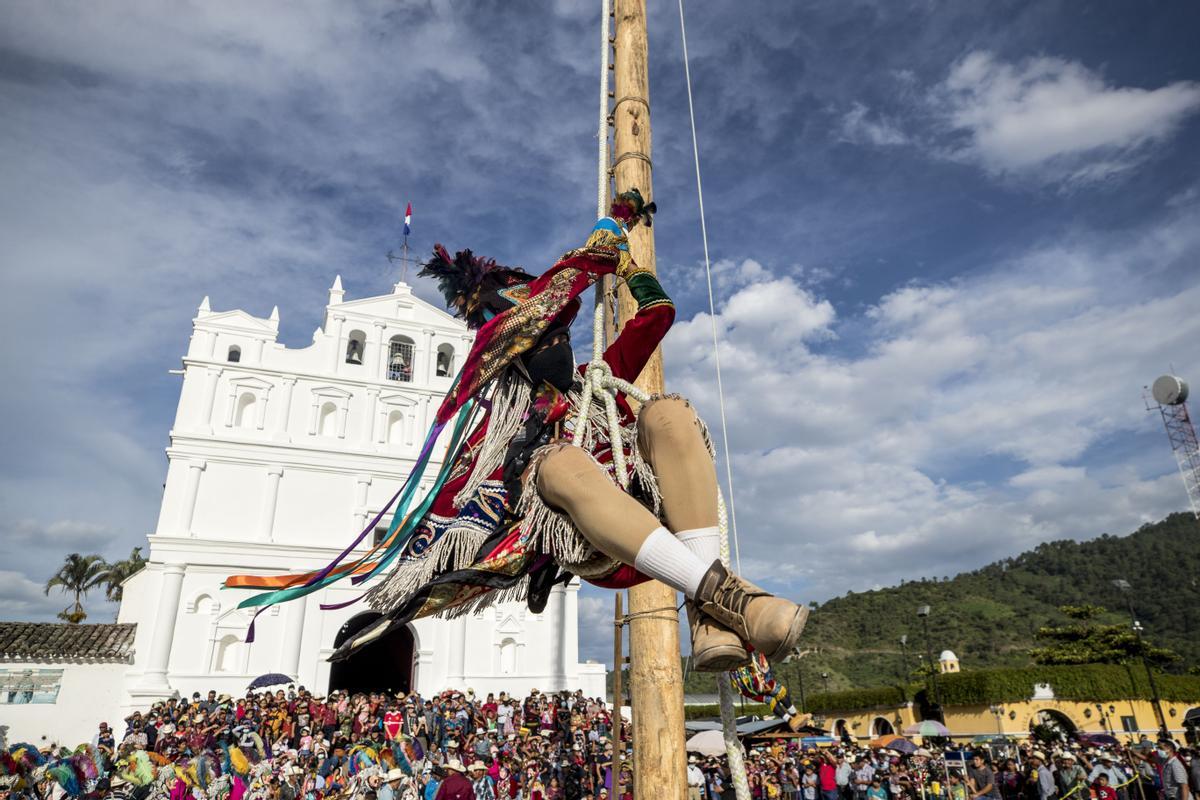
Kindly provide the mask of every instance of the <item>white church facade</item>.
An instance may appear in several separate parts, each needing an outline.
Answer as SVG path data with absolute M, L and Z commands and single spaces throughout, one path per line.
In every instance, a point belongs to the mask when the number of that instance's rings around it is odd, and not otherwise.
M 321 695 L 331 688 L 383 688 L 431 693 L 456 686 L 481 692 L 581 689 L 590 696 L 604 696 L 604 665 L 578 662 L 578 583 L 556 587 L 544 612 L 534 615 L 521 603 L 508 603 L 461 620 L 422 619 L 339 665 L 326 660 L 343 638 L 376 618 L 363 602 L 330 612 L 318 606 L 350 600 L 364 591 L 343 581 L 299 600 L 273 607 L 258 617 L 254 643 L 244 641 L 251 614 L 235 608 L 248 591 L 221 588 L 228 574 L 279 574 L 320 569 L 342 550 L 382 509 L 406 478 L 437 408 L 473 339 L 457 319 L 414 296 L 406 283 L 398 283 L 391 294 L 346 301 L 339 276 L 330 290 L 324 320 L 307 348 L 291 349 L 278 342 L 278 309 L 265 320 L 239 310 L 215 312 L 206 297 L 198 311 L 183 364 L 181 393 L 167 451 L 168 467 L 157 527 L 149 537 L 148 566 L 126 583 L 117 623 L 134 628 L 128 664 L 109 721 L 171 694 L 214 689 L 237 696 L 256 675 L 279 671 Z

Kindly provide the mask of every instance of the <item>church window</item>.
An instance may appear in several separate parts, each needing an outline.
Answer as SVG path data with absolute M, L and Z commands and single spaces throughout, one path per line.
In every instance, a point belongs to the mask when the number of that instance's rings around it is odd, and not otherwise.
M 242 428 L 249 428 L 254 427 L 254 408 L 257 399 L 254 393 L 250 392 L 245 392 L 238 397 L 235 415 L 234 426 Z
M 387 538 L 388 530 L 388 526 L 381 525 L 374 528 L 373 533 L 372 546 L 378 546 Z
M 227 354 L 227 361 L 231 363 L 239 363 L 241 356 L 241 347 L 234 345 L 229 347 Z
M 511 674 L 515 673 L 516 669 L 517 643 L 513 638 L 506 638 L 500 644 L 499 648 L 500 674 Z
M 332 402 L 325 402 L 321 407 L 319 414 L 318 432 L 320 436 L 333 437 L 337 434 L 336 428 L 337 418 L 337 406 Z
M 18 669 L 16 670 L 0 670 L 0 704 L 55 704 L 61 686 L 63 670 L 47 669 Z
M 402 335 L 398 335 L 391 338 L 389 345 L 387 367 L 387 378 L 394 381 L 411 382 L 413 378 L 413 368 L 415 344 L 411 338 Z
M 436 375 L 439 377 L 448 377 L 453 375 L 454 371 L 454 349 L 452 345 L 448 344 L 442 344 L 437 348 L 436 363 Z
M 215 642 L 214 672 L 236 672 L 238 668 L 238 657 L 240 650 L 240 641 L 238 636 L 233 634 L 227 634 Z
M 388 416 L 387 431 L 387 440 L 388 444 L 398 445 L 402 443 L 403 439 L 404 418 L 403 413 L 399 410 L 392 410 Z
M 365 347 L 365 334 L 359 330 L 351 331 L 347 345 L 345 362 L 349 364 L 360 365 L 362 364 Z
M 215 614 L 219 607 L 214 599 L 209 595 L 205 594 L 201 594 L 194 600 L 194 613 L 202 615 L 210 615 Z

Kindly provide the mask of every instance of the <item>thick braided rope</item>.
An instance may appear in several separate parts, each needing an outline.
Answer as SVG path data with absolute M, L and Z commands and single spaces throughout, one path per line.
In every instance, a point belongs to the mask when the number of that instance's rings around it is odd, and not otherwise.
M 592 357 L 585 371 L 582 391 L 572 439 L 573 443 L 586 449 L 591 442 L 589 419 L 592 400 L 603 403 L 609 428 L 609 440 L 615 474 L 622 487 L 628 489 L 629 481 L 626 458 L 622 445 L 619 410 L 616 400 L 617 392 L 622 392 L 641 403 L 649 401 L 649 395 L 631 383 L 615 377 L 608 363 L 603 360 L 604 328 L 603 303 L 597 304 L 594 312 Z

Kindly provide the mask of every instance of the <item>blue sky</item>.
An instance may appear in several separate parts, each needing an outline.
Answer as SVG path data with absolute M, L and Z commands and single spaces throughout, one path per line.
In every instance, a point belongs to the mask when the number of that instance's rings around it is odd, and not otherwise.
M 1200 176 L 1195 155 L 1200 145 L 1200 10 L 1192 3 L 692 3 L 688 25 L 729 417 L 744 572 L 802 601 L 970 568 L 1050 539 L 1126 532 L 1186 504 L 1160 423 L 1143 408 L 1140 388 L 1169 367 L 1200 383 Z M 9 3 L 0 8 L 0 314 L 6 386 L 0 397 L 0 535 L 8 559 L 0 583 L 0 616 L 48 620 L 66 601 L 39 588 L 67 551 L 123 555 L 153 528 L 165 468 L 164 447 L 178 392 L 177 368 L 199 299 L 265 316 L 278 303 L 283 341 L 302 346 L 318 323 L 332 275 L 342 273 L 350 297 L 384 293 L 397 276 L 387 261 L 405 201 L 415 204 L 414 247 L 444 242 L 538 270 L 587 233 L 594 207 L 597 2 L 547 3 Z M 668 384 L 718 418 L 676 6 L 652 2 L 650 63 L 659 269 L 680 313 L 666 346 Z M 582 640 L 586 655 L 603 658 L 611 598 L 585 589 Z M 94 599 L 95 619 L 112 611 Z

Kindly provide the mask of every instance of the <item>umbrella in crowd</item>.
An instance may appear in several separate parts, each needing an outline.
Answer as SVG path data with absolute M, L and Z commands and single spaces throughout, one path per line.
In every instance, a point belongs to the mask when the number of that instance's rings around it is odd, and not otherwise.
M 1120 744 L 1119 740 L 1114 736 L 1107 734 L 1081 734 L 1078 738 L 1081 743 L 1087 746 L 1096 747 L 1112 747 Z
M 918 735 L 924 737 L 948 737 L 951 735 L 949 729 L 944 725 L 934 720 L 924 720 L 913 725 L 906 727 L 903 732 L 907 735 Z
M 701 731 L 688 739 L 685 746 L 688 752 L 694 752 L 706 756 L 721 756 L 726 754 L 726 749 L 723 731 L 718 729 Z
M 250 683 L 248 688 L 252 690 L 272 686 L 293 683 L 294 679 L 289 676 L 279 673 L 267 673 L 256 678 Z
M 904 755 L 911 755 L 917 750 L 917 746 L 909 740 L 903 737 L 894 735 L 879 738 L 888 740 L 887 742 L 878 746 Z

